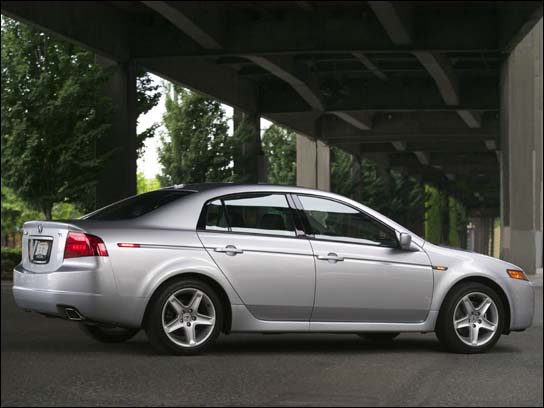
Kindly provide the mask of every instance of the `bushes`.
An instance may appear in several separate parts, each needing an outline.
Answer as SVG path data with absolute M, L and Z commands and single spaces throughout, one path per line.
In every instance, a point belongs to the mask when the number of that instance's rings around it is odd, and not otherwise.
M 1 279 L 12 279 L 13 268 L 21 261 L 21 248 L 15 248 L 1 247 Z

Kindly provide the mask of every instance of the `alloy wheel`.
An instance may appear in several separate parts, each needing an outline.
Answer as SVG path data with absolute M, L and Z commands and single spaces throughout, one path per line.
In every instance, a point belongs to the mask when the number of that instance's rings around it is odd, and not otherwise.
M 171 341 L 180 346 L 188 348 L 197 347 L 206 341 L 210 336 L 214 330 L 216 319 L 216 312 L 213 303 L 208 295 L 200 289 L 192 288 L 184 288 L 175 292 L 168 298 L 163 307 L 162 312 L 162 326 L 165 333 Z
M 492 339 L 499 325 L 499 314 L 497 306 L 491 297 L 481 292 L 471 292 L 462 297 L 457 304 L 453 316 L 453 322 L 455 331 L 459 339 L 464 343 L 472 347 L 479 347 L 484 345 Z

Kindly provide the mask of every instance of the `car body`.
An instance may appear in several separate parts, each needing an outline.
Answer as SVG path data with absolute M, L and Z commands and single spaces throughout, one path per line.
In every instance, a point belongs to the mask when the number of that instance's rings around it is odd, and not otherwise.
M 220 332 L 319 332 L 393 335 L 404 332 L 439 332 L 439 319 L 454 294 L 459 296 L 450 314 L 464 325 L 478 324 L 477 304 L 461 307 L 460 286 L 477 285 L 483 286 L 461 295 L 472 297 L 470 302 L 490 302 L 497 335 L 525 329 L 533 323 L 534 289 L 519 267 L 489 256 L 433 245 L 381 214 L 353 200 L 328 192 L 288 186 L 231 184 L 225 183 L 174 186 L 126 199 L 76 220 L 24 223 L 22 261 L 15 269 L 13 292 L 18 307 L 50 316 L 65 317 L 82 322 L 85 326 L 118 327 L 133 330 L 161 331 L 161 325 L 149 329 L 151 315 L 162 316 L 162 326 L 165 332 L 167 312 L 179 325 L 199 320 L 198 310 L 190 313 L 181 298 L 204 296 L 216 333 L 206 332 L 207 338 L 193 347 L 185 343 L 186 335 L 162 337 L 154 342 L 164 343 L 163 351 L 178 353 L 200 351 Z M 499 337 L 488 338 L 484 344 L 471 343 L 471 334 L 464 330 L 449 348 L 455 351 L 472 352 L 487 350 Z M 162 312 L 153 308 L 164 291 L 171 297 L 163 301 Z M 193 282 L 190 290 L 178 285 L 176 295 L 171 287 L 181 281 Z M 446 322 L 441 339 L 449 336 Z

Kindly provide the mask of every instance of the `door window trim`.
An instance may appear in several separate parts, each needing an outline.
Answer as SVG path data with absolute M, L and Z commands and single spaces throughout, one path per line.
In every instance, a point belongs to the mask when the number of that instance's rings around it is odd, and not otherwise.
M 297 210 L 293 205 L 292 194 L 288 192 L 274 191 L 250 191 L 252 192 L 232 193 L 219 196 L 206 200 L 202 207 L 198 221 L 196 231 L 200 232 L 243 235 L 258 236 L 277 238 L 298 239 L 307 239 L 305 231 L 300 229 L 300 215 Z M 269 234 L 256 232 L 234 231 L 231 228 L 229 215 L 224 201 L 232 197 L 243 196 L 260 196 L 263 195 L 281 195 L 285 197 L 288 207 L 292 225 L 294 228 L 295 236 L 273 234 Z M 228 231 L 206 229 L 207 206 L 212 201 L 220 200 L 221 204 L 227 220 L 228 226 Z M 299 218 L 299 222 L 297 223 L 297 218 Z
M 298 211 L 304 220 L 303 224 L 306 231 L 306 236 L 309 240 L 330 242 L 335 243 L 369 246 L 373 247 L 393 249 L 400 249 L 400 244 L 397 232 L 398 231 L 370 214 L 350 204 L 335 198 L 322 196 L 317 194 L 295 193 L 297 194 L 292 194 Z M 299 196 L 304 196 L 327 200 L 335 202 L 346 206 L 360 213 L 383 226 L 393 234 L 395 238 L 396 244 L 395 246 L 385 245 L 377 245 L 360 242 L 346 241 L 323 238 L 317 238 L 313 232 L 309 221 L 304 209 L 302 202 L 299 198 Z

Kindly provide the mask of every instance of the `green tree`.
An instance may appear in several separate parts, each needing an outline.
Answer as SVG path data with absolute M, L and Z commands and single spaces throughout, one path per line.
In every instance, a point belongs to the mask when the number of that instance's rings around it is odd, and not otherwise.
M 435 187 L 426 184 L 425 190 L 429 195 L 428 201 L 426 199 L 425 212 L 425 239 L 433 243 L 438 244 L 442 243 L 442 199 L 440 191 Z
M 1 52 L 2 69 L 1 118 L 1 163 L 4 182 L 16 192 L 19 197 L 42 211 L 46 219 L 51 219 L 53 203 L 70 201 L 84 208 L 89 208 L 94 195 L 93 186 L 97 181 L 97 171 L 103 157 L 96 157 L 95 144 L 107 133 L 110 116 L 110 102 L 102 95 L 102 88 L 108 78 L 108 73 L 94 64 L 94 55 L 71 44 L 55 38 L 7 18 L 3 18 Z
M 136 107 L 136 112 L 138 118 L 152 109 L 159 103 L 161 96 L 161 85 L 153 82 L 151 76 L 140 67 L 137 71 L 137 77 L 136 96 L 137 100 Z M 147 138 L 154 137 L 160 124 L 159 123 L 155 123 L 137 135 L 137 143 L 138 155 L 141 156 L 144 151 L 144 143 Z
M 225 115 L 220 103 L 175 85 L 167 85 L 165 112 L 163 119 L 168 135 L 162 135 L 162 146 L 159 150 L 159 159 L 163 169 L 163 173 L 160 177 L 160 181 L 164 185 L 180 183 L 194 183 L 216 181 L 230 181 L 232 176 L 232 165 L 231 142 L 228 135 L 228 126 Z
M 81 210 L 90 210 L 94 205 L 94 186 L 97 181 L 97 170 L 106 156 L 96 157 L 95 145 L 107 134 L 112 113 L 111 103 L 103 94 L 104 87 L 112 72 L 94 64 L 95 55 L 72 44 L 23 24 L 2 16 L 2 72 L 1 115 L 2 175 L 6 185 L 12 187 L 17 195 L 35 208 L 43 212 L 46 219 L 67 214 L 68 202 L 72 203 Z M 140 69 L 137 78 L 137 114 L 145 113 L 158 103 L 161 94 L 149 75 Z M 141 153 L 144 140 L 154 135 L 157 123 L 138 135 L 138 148 Z M 65 210 L 53 211 L 54 203 Z
M 139 172 L 137 174 L 137 194 L 141 194 L 146 192 L 155 190 L 160 188 L 161 186 L 160 182 L 157 177 L 151 178 L 146 178 L 144 174 L 145 173 Z
M 262 139 L 262 146 L 268 165 L 267 172 L 268 182 L 273 184 L 296 185 L 296 135 L 295 133 L 273 124 L 264 133 Z
M 31 219 L 39 219 L 43 217 L 39 212 L 29 208 L 24 201 L 19 198 L 11 188 L 7 187 L 2 178 L 1 187 L 1 224 L 2 246 L 8 246 L 12 244 L 14 233 L 18 231 L 26 220 Z
M 336 193 L 352 198 L 356 187 L 352 171 L 356 158 L 338 147 L 331 146 L 330 151 L 330 167 L 331 175 L 330 173 L 331 190 Z

